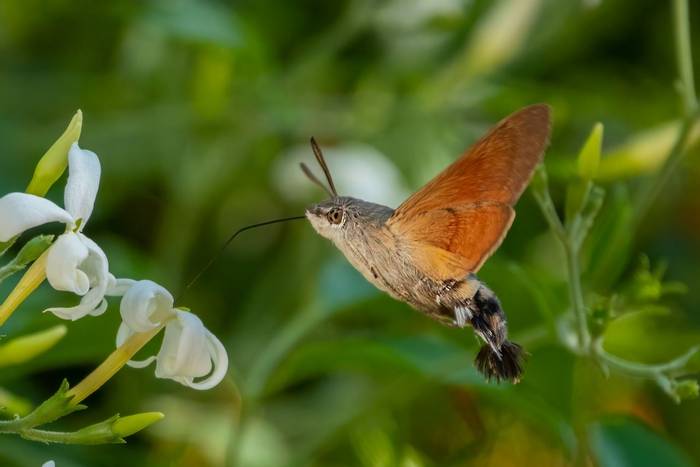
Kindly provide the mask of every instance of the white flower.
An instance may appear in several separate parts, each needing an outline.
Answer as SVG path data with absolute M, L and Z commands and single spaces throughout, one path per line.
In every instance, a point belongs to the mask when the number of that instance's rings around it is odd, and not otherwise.
M 172 295 L 163 287 L 151 281 L 143 280 L 134 283 L 125 293 L 121 302 L 120 311 L 123 321 L 117 333 L 116 345 L 120 346 L 134 333 L 148 331 L 160 326 L 165 325 L 165 333 L 159 353 L 142 361 L 129 361 L 129 366 L 143 368 L 155 360 L 156 364 L 155 376 L 159 378 L 168 378 L 195 389 L 203 390 L 213 388 L 225 377 L 228 366 L 228 357 L 225 349 L 219 340 L 205 328 L 202 322 L 196 315 L 184 310 L 173 308 L 174 301 Z M 193 380 L 204 377 L 200 382 Z
M 0 198 L 0 242 L 5 242 L 31 228 L 53 222 L 59 222 L 66 225 L 66 232 L 59 236 L 47 252 L 46 276 L 51 286 L 56 290 L 72 292 L 82 297 L 79 305 L 67 308 L 51 308 L 47 310 L 64 319 L 76 320 L 89 314 L 95 316 L 102 314 L 107 306 L 104 296 L 112 279 L 108 271 L 108 260 L 100 247 L 86 236 L 82 232 L 92 212 L 99 185 L 101 169 L 96 153 L 81 149 L 74 142 L 68 154 L 69 175 L 64 194 L 65 209 L 44 198 L 25 193 L 11 193 Z

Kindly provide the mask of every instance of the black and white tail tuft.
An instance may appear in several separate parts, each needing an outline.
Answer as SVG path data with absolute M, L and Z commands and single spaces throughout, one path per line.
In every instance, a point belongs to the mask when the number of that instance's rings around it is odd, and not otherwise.
M 499 351 L 497 351 L 488 343 L 482 346 L 475 359 L 475 365 L 480 372 L 489 380 L 504 381 L 508 381 L 512 383 L 518 383 L 523 373 L 523 365 L 525 353 L 521 346 L 510 341 L 506 341 L 501 344 Z
M 472 299 L 471 308 L 472 313 L 471 324 L 476 332 L 485 342 L 475 359 L 475 366 L 488 380 L 505 381 L 516 383 L 520 381 L 523 371 L 523 364 L 526 353 L 521 346 L 508 340 L 506 316 L 495 294 L 483 284 Z

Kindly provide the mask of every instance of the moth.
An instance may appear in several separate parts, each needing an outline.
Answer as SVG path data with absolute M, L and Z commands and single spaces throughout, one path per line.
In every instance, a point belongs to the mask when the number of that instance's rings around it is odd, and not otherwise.
M 522 376 L 524 352 L 521 346 L 508 340 L 506 315 L 495 293 L 475 275 L 480 268 L 501 244 L 515 217 L 514 206 L 526 187 L 536 166 L 542 161 L 550 136 L 550 107 L 544 104 L 536 104 L 524 108 L 503 119 L 459 158 L 396 209 L 351 197 L 338 195 L 329 169 L 315 140 L 311 139 L 312 149 L 328 183 L 328 188 L 302 163 L 303 173 L 328 192 L 331 198 L 308 208 L 304 213 L 317 233 L 331 241 L 366 279 L 381 290 L 448 326 L 461 328 L 471 326 L 478 338 L 484 342 L 475 359 L 476 368 L 488 379 L 517 383 Z

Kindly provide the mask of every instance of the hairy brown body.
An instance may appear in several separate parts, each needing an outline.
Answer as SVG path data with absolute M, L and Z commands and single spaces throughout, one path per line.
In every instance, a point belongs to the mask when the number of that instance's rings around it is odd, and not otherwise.
M 446 325 L 460 328 L 471 325 L 479 337 L 497 352 L 507 337 L 506 316 L 492 291 L 472 273 L 460 279 L 434 280 L 415 267 L 408 249 L 386 224 L 395 211 L 385 206 L 348 197 L 338 197 L 335 202 L 346 207 L 348 215 L 337 235 L 329 237 L 348 260 L 368 281 L 397 300 L 403 301 L 434 319 Z M 310 211 L 307 215 L 313 224 L 316 213 Z
M 353 224 L 344 227 L 346 241 L 333 242 L 344 254 L 350 263 L 370 282 L 396 299 L 406 302 L 415 308 L 444 323 L 452 325 L 457 324 L 451 305 L 461 301 L 471 299 L 476 291 L 478 281 L 470 276 L 458 281 L 437 281 L 427 276 L 415 267 L 407 250 L 401 246 L 401 240 L 386 226 L 386 222 L 395 211 L 389 207 L 350 198 L 346 198 L 348 203 L 362 203 L 364 212 L 374 212 L 373 222 L 363 222 L 358 215 L 351 214 L 346 222 Z M 353 235 L 353 241 L 348 241 L 347 234 Z

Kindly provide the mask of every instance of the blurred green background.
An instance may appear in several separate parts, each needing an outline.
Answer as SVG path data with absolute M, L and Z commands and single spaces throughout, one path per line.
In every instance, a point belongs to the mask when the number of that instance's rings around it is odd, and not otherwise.
M 674 139 L 681 105 L 674 83 L 677 77 L 670 2 L 657 0 L 488 0 L 196 1 L 1 0 L 0 5 L 0 193 L 24 190 L 38 159 L 63 130 L 77 108 L 85 112 L 81 146 L 99 153 L 103 168 L 101 189 L 87 234 L 104 248 L 115 276 L 154 279 L 177 294 L 238 226 L 298 213 L 325 194 L 301 177 L 296 162 L 313 160 L 307 141 L 314 134 L 324 147 L 342 193 L 395 205 L 407 194 L 421 186 L 498 120 L 528 103 L 546 102 L 554 107 L 554 130 L 546 160 L 555 201 L 560 205 L 579 149 L 595 121 L 605 124 L 604 156 L 598 181 L 607 189 L 606 202 L 583 252 L 585 297 L 604 308 L 613 294 L 622 297 L 621 315 L 607 329 L 607 350 L 634 361 L 661 362 L 700 342 L 700 155 L 693 147 L 649 214 L 635 224 L 634 202 L 641 186 L 657 171 Z M 111 416 L 150 410 L 164 411 L 167 418 L 119 446 L 45 446 L 7 435 L 0 437 L 0 466 L 36 466 L 51 458 L 60 466 L 487 466 L 690 466 L 700 461 L 700 400 L 675 403 L 654 384 L 613 374 L 608 378 L 589 360 L 576 357 L 558 342 L 558 319 L 570 306 L 562 256 L 529 192 L 518 203 L 517 219 L 505 243 L 479 274 L 502 299 L 514 338 L 531 352 L 524 380 L 518 386 L 486 384 L 471 365 L 477 343 L 470 330 L 447 329 L 371 288 L 304 220 L 243 233 L 178 304 L 190 307 L 225 344 L 232 362 L 227 380 L 214 390 L 200 393 L 154 377 L 153 370 L 124 369 L 86 402 L 90 409 L 59 421 L 57 429 L 75 429 Z M 39 403 L 55 391 L 64 376 L 75 384 L 111 351 L 119 321 L 117 301 L 104 316 L 68 323 L 67 338 L 32 363 L 1 369 L 0 386 L 30 402 Z M 49 327 L 60 321 L 40 310 L 76 302 L 43 285 L 2 328 L 9 337 Z M 645 275 L 643 253 L 654 267 L 667 263 L 664 287 Z M 700 7 L 691 1 L 691 27 L 700 23 Z M 48 196 L 61 202 L 63 181 Z M 692 27 L 695 51 L 700 51 L 700 31 Z M 0 287 L 2 297 L 14 286 L 15 278 Z

